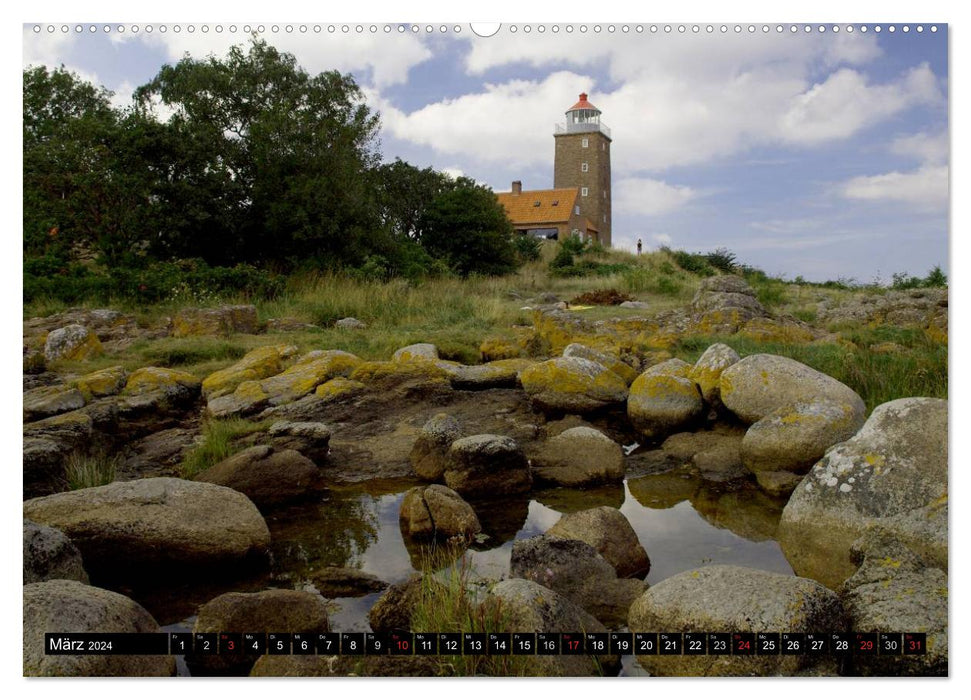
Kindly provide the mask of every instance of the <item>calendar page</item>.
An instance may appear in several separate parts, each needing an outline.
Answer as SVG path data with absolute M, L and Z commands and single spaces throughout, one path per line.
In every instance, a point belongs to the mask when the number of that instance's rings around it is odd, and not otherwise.
M 948 676 L 949 27 L 948 23 L 610 22 L 49 22 L 25 23 L 22 30 L 23 148 L 23 675 L 83 677 L 773 677 Z

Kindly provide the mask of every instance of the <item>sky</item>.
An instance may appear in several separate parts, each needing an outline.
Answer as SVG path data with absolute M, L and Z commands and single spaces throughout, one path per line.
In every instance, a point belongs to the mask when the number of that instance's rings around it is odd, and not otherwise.
M 880 26 L 864 25 L 787 25 L 727 25 L 713 24 L 659 25 L 585 22 L 570 24 L 504 24 L 493 37 L 476 37 L 469 25 L 263 24 L 262 39 L 291 54 L 310 73 L 333 69 L 352 74 L 381 120 L 381 151 L 385 160 L 401 158 L 416 165 L 468 176 L 499 191 L 508 191 L 512 180 L 523 180 L 524 190 L 552 187 L 554 128 L 581 92 L 587 92 L 612 133 L 613 246 L 632 251 L 639 237 L 648 250 L 664 245 L 698 252 L 728 247 L 739 260 L 790 279 L 888 281 L 893 273 L 924 274 L 936 264 L 948 269 L 949 167 L 947 25 Z M 23 30 L 23 65 L 63 66 L 113 91 L 116 105 L 127 106 L 132 90 L 187 53 L 194 57 L 223 56 L 230 45 L 248 42 L 245 23 L 197 23 L 156 25 L 96 25 L 26 24 Z

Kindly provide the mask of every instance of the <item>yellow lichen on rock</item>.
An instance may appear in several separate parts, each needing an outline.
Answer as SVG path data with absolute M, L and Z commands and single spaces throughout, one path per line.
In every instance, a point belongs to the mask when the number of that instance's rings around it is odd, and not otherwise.
M 480 355 L 483 362 L 518 358 L 522 356 L 524 349 L 517 343 L 501 337 L 492 337 L 484 340 L 480 345 Z
M 76 380 L 73 385 L 79 390 L 86 401 L 101 397 L 117 394 L 126 387 L 127 374 L 123 366 L 115 366 L 87 374 Z
M 212 398 L 232 393 L 238 385 L 245 381 L 259 380 L 276 374 L 282 371 L 284 360 L 296 353 L 297 347 L 290 345 L 275 345 L 256 348 L 248 353 L 236 363 L 226 368 L 214 372 L 203 380 L 202 389 L 205 396 Z
M 135 395 L 174 388 L 179 386 L 191 389 L 199 389 L 201 382 L 192 375 L 186 372 L 167 368 L 151 367 L 145 367 L 134 371 L 129 377 L 123 393 L 127 395 Z
M 362 382 L 356 381 L 342 377 L 338 377 L 330 380 L 320 385 L 316 388 L 315 395 L 322 398 L 329 400 L 358 393 L 367 387 Z
M 810 330 L 795 323 L 790 323 L 769 318 L 756 318 L 746 322 L 740 331 L 741 335 L 761 343 L 799 344 L 813 342 L 814 336 Z

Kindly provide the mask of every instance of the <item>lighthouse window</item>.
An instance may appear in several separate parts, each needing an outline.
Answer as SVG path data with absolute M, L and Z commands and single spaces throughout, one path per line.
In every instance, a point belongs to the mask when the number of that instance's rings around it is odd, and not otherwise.
M 587 138 L 583 138 L 582 141 L 582 147 L 584 148 L 588 148 L 589 144 L 589 139 Z
M 579 205 L 576 205 L 574 208 L 574 213 L 575 215 L 579 215 L 580 213 L 580 209 Z
M 587 187 L 583 187 L 582 189 L 581 187 L 581 195 L 584 197 L 588 196 L 588 189 Z
M 588 163 L 584 161 L 581 165 L 581 171 L 584 172 L 588 172 L 589 168 Z

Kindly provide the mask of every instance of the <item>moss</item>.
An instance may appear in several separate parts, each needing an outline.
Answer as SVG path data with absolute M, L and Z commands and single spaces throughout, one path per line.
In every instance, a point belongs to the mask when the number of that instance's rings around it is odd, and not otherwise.
M 483 362 L 516 358 L 522 357 L 523 349 L 519 344 L 503 338 L 494 337 L 485 339 L 481 344 L 479 349 L 481 358 Z
M 315 394 L 319 397 L 327 399 L 335 399 L 339 397 L 356 393 L 366 388 L 364 383 L 341 377 L 329 380 L 316 388 Z
M 258 380 L 274 375 L 282 371 L 284 359 L 296 352 L 296 348 L 289 345 L 276 345 L 256 348 L 248 353 L 236 363 L 224 369 L 212 373 L 203 380 L 202 388 L 207 397 L 215 397 L 233 392 L 239 384 L 245 381 Z
M 134 371 L 129 377 L 123 393 L 130 395 L 137 394 L 142 394 L 173 387 L 177 385 L 189 388 L 196 388 L 200 387 L 200 382 L 189 373 L 165 368 L 151 367 L 145 367 Z
M 72 384 L 80 391 L 86 402 L 90 401 L 94 398 L 108 396 L 119 393 L 125 388 L 127 375 L 123 366 L 114 366 L 84 375 Z

